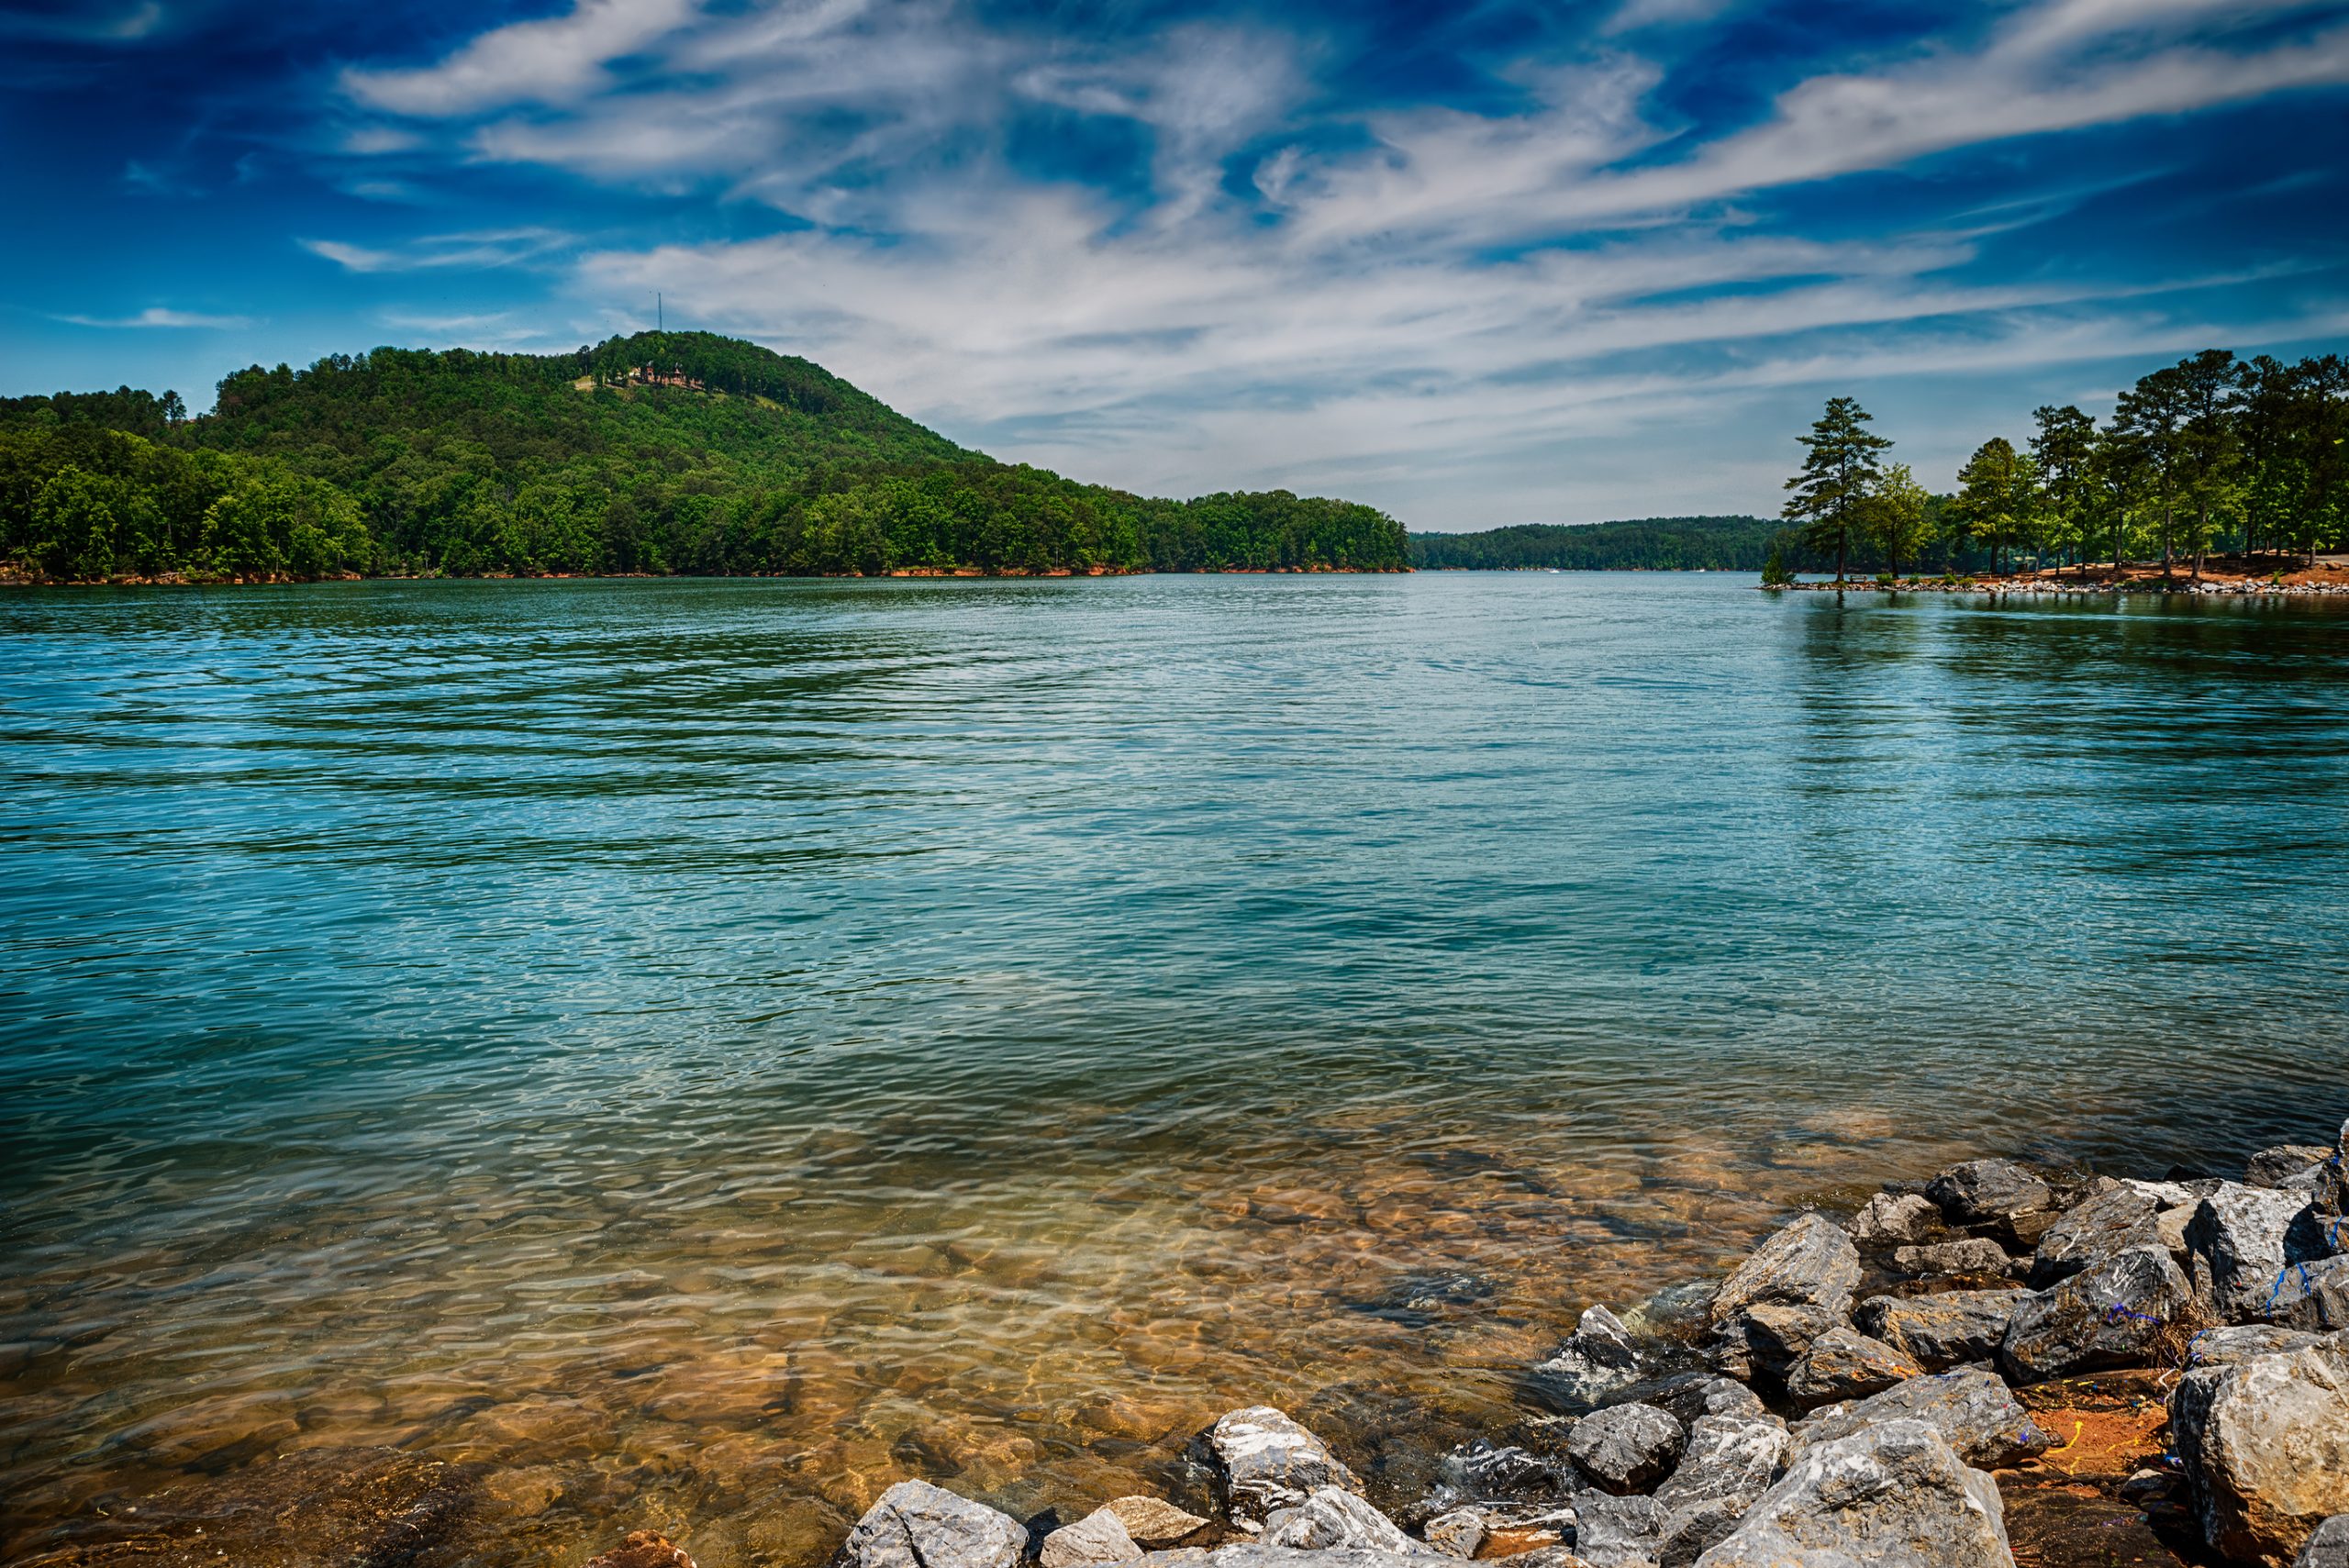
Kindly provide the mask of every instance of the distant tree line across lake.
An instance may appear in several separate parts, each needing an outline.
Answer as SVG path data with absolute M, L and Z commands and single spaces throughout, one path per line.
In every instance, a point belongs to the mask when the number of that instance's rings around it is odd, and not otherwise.
M 1403 528 L 1372 506 L 1277 491 L 1168 500 L 1139 496 L 963 450 L 810 362 L 709 333 L 646 333 L 557 356 L 383 350 L 227 376 L 211 414 L 191 419 L 178 395 L 131 390 L 0 399 L 0 562 L 27 575 L 72 582 L 120 577 L 306 578 L 346 574 L 676 573 L 828 575 L 912 572 L 1399 570 L 1407 564 Z

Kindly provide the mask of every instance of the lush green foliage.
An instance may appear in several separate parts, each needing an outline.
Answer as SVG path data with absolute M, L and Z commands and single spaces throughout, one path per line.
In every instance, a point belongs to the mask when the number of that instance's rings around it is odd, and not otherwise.
M 1409 538 L 1412 564 L 1428 569 L 1511 570 L 1759 570 L 1778 529 L 1775 523 L 1749 516 L 1706 516 L 1613 521 L 1591 525 L 1520 525 L 1468 534 L 1415 533 Z
M 1798 439 L 1807 450 L 1803 472 L 1787 480 L 1785 488 L 1794 493 L 1785 504 L 1782 515 L 1801 528 L 1803 542 L 1813 550 L 1833 556 L 1837 579 L 1843 577 L 1848 551 L 1865 524 L 1866 504 L 1881 479 L 1879 455 L 1894 443 L 1863 428 L 1873 419 L 1853 397 L 1840 396 L 1831 398 L 1809 434 Z
M 809 362 L 710 334 L 644 334 L 555 357 L 382 350 L 321 361 L 304 372 L 251 368 L 224 379 L 213 414 L 185 420 L 175 395 L 122 392 L 0 401 L 0 558 L 61 579 L 164 573 L 315 575 L 332 572 L 844 574 L 910 570 L 1007 572 L 1401 568 L 1406 549 L 1400 527 L 1371 507 L 1279 492 L 1157 501 L 998 462 L 955 446 Z M 106 494 L 85 495 L 65 468 L 108 478 Z M 214 519 L 207 511 L 224 495 L 248 492 Z M 62 484 L 44 512 L 37 497 Z

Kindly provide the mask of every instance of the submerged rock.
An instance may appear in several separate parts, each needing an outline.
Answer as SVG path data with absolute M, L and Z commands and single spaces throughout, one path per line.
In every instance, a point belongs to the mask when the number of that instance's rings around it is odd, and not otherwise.
M 1983 1469 L 2009 1468 L 2053 1448 L 2055 1440 L 2037 1423 L 1999 1377 L 1982 1367 L 1967 1367 L 1913 1379 L 1852 1405 L 1823 1408 L 1797 1425 L 1789 1435 L 1798 1451 L 1843 1439 L 1872 1425 L 1892 1420 L 1919 1419 L 1932 1425 L 1967 1464 Z
M 1858 1326 L 1866 1334 L 1909 1355 L 1928 1372 L 1994 1358 L 2015 1310 L 2032 1293 L 2018 1289 L 1934 1293 L 1911 1296 L 1875 1296 L 1862 1303 L 1854 1317 Z
M 1820 1335 L 1786 1376 L 1786 1393 L 1798 1404 L 1811 1406 L 1865 1397 L 1920 1373 L 1925 1370 L 1909 1355 L 1852 1328 L 1839 1325 Z
M 840 1555 L 844 1568 L 1019 1568 L 1029 1550 L 1027 1528 L 1009 1516 L 919 1480 L 907 1480 L 890 1486 L 852 1528 Z
M 2185 1239 L 2190 1256 L 2195 1293 L 2222 1322 L 2243 1322 L 2266 1318 L 2266 1298 L 2288 1262 L 2287 1240 L 2310 1200 L 2302 1193 L 2245 1186 L 2228 1183 L 2201 1200 L 2186 1229 Z
M 1785 1475 L 1755 1502 L 1731 1533 L 1698 1558 L 1699 1568 L 2013 1568 L 2000 1499 L 1992 1478 L 1964 1464 L 1938 1429 L 1921 1420 L 1892 1420 L 1809 1449 L 1796 1457 Z
M 2349 1509 L 2349 1340 L 2333 1338 L 2321 1344 L 2188 1372 L 2170 1398 L 2171 1428 L 2176 1452 L 2194 1490 L 2197 1509 L 2208 1544 L 2225 1556 L 2275 1563 L 2288 1562 L 2321 1522 Z
M 2075 1276 L 2018 1305 L 1999 1350 L 1999 1364 L 2017 1381 L 2038 1381 L 2100 1368 L 2143 1362 L 2193 1303 L 2193 1290 L 2165 1249 L 2154 1245 L 2128 1249 L 2105 1264 Z
M 684 1550 L 656 1531 L 640 1530 L 629 1533 L 618 1547 L 590 1559 L 583 1568 L 696 1568 L 694 1561 Z
M 1221 1503 L 1231 1521 L 1243 1528 L 1263 1523 L 1274 1511 L 1303 1503 L 1313 1491 L 1328 1485 L 1360 1492 L 1360 1482 L 1315 1436 L 1278 1409 L 1259 1405 L 1226 1413 L 1202 1437 Z
M 1735 1270 L 1717 1291 L 1708 1313 L 1716 1327 L 1753 1307 L 1767 1305 L 1824 1309 L 1840 1317 L 1848 1313 L 1862 1273 L 1858 1250 L 1843 1230 L 1821 1215 L 1807 1212 L 1771 1236 Z
M 1654 1406 L 1634 1403 L 1605 1408 L 1578 1421 L 1566 1442 L 1566 1452 L 1578 1470 L 1601 1490 L 1619 1495 L 1643 1491 L 1672 1472 L 1683 1451 L 1687 1435 L 1679 1419 Z

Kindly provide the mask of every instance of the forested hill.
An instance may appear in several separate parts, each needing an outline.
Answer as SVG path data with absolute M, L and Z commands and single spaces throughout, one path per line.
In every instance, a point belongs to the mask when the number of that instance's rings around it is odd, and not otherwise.
M 1442 570 L 1759 570 L 1784 525 L 1776 520 L 1739 515 L 1632 519 L 1586 525 L 1527 524 L 1467 534 L 1416 533 L 1409 536 L 1409 555 L 1414 567 Z
M 1407 550 L 1400 525 L 1368 506 L 1275 492 L 1160 501 L 1070 480 L 963 450 L 811 362 L 708 333 L 640 334 L 557 356 L 381 349 L 295 370 L 250 368 L 222 380 L 213 413 L 189 419 L 177 395 L 133 391 L 0 399 L 0 564 L 19 575 L 76 581 L 119 576 L 307 577 L 345 573 L 673 573 L 846 574 L 911 571 L 1041 572 L 1401 569 Z

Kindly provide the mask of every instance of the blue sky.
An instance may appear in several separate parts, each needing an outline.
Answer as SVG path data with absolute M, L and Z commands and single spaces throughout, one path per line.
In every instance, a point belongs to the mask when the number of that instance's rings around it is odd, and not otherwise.
M 288 6 L 236 0 L 101 0 L 0 9 L 0 175 L 19 220 L 1 253 L 0 392 L 169 384 L 201 408 L 227 370 L 395 343 L 559 350 L 649 324 L 658 289 L 672 324 L 733 333 L 811 357 L 967 445 L 1152 494 L 1279 485 L 1374 501 L 1419 528 L 1776 507 L 1798 434 L 1826 395 L 1853 392 L 1936 488 L 1985 436 L 2024 433 L 2033 405 L 2073 400 L 2100 415 L 2126 380 L 2204 345 L 2290 356 L 2349 344 L 2349 3 L 2046 0 L 1996 6 L 1615 0 L 1586 6 L 965 5 L 948 0 L 564 0 L 561 3 Z

